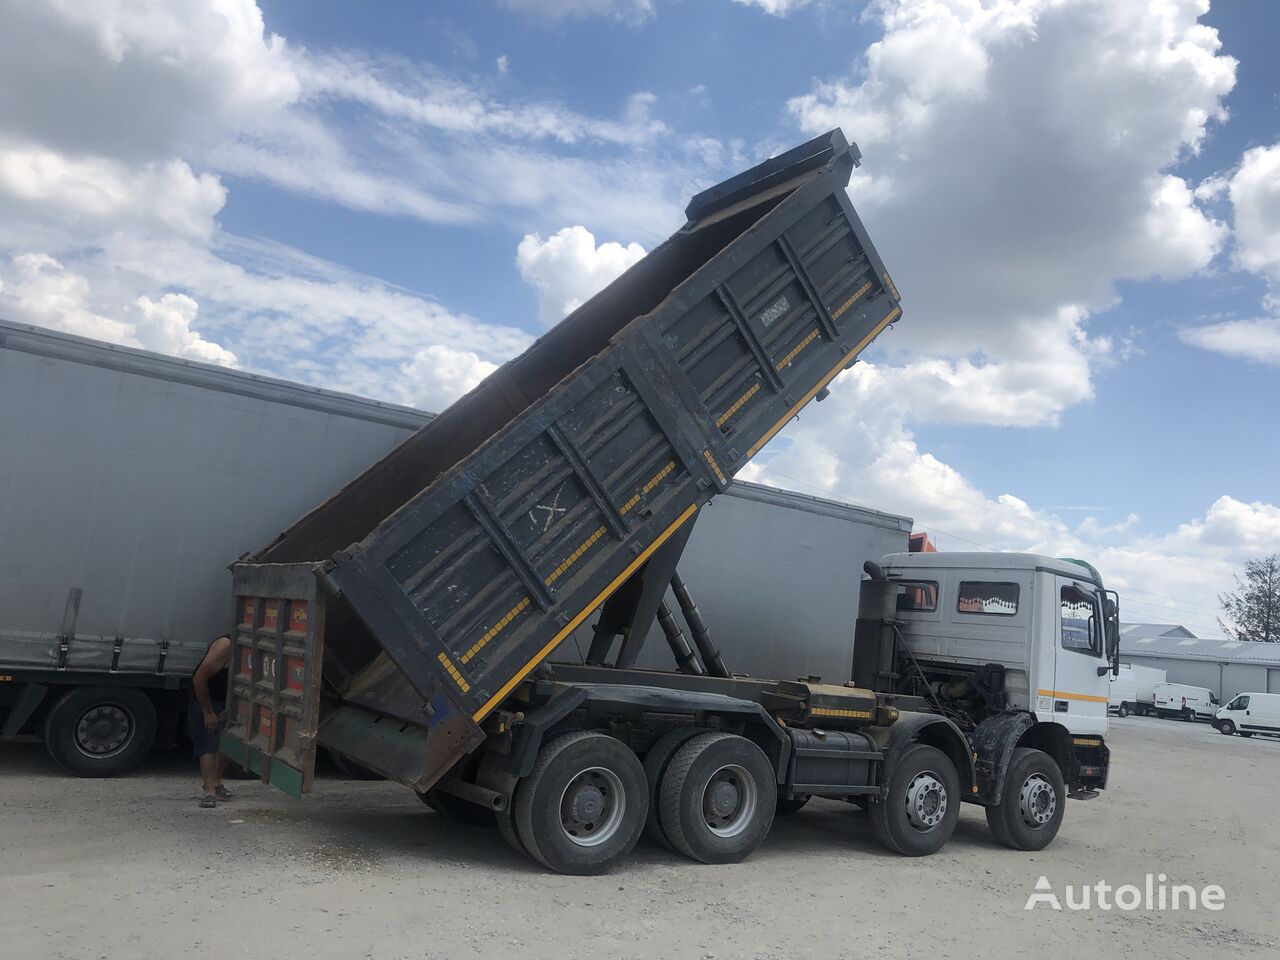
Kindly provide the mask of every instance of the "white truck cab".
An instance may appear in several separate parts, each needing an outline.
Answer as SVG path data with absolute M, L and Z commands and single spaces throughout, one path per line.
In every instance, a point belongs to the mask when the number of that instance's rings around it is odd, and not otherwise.
M 1220 704 L 1214 692 L 1207 688 L 1175 683 L 1156 683 L 1153 692 L 1154 711 L 1161 717 L 1189 720 L 1213 720 Z
M 1002 673 L 1008 710 L 1025 711 L 1041 723 L 1056 724 L 1073 736 L 1104 736 L 1107 731 L 1110 678 L 1117 653 L 1118 624 L 1115 595 L 1105 590 L 1097 571 L 1083 562 L 1022 553 L 947 552 L 890 555 L 883 560 L 887 576 L 902 583 L 897 613 L 906 645 L 922 665 L 941 679 L 968 668 Z
M 1280 735 L 1280 694 L 1248 692 L 1239 694 L 1215 711 L 1215 727 L 1226 736 L 1237 732 L 1243 737 L 1250 737 L 1255 733 Z

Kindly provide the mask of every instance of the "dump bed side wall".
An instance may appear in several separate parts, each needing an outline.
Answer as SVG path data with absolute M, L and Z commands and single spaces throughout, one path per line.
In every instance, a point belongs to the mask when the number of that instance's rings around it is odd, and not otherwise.
M 475 722 L 484 716 L 580 622 L 684 522 L 899 314 L 895 292 L 843 192 L 850 166 L 846 159 L 798 189 L 667 298 L 652 315 L 633 322 L 611 345 L 381 526 L 357 548 L 337 555 L 326 571 L 327 589 L 341 592 L 426 701 L 442 690 Z

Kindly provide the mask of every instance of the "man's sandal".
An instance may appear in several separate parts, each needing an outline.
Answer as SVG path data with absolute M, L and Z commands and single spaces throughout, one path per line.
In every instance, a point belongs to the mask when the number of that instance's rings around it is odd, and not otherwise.
M 217 799 L 225 802 L 233 799 L 234 795 L 223 785 L 220 785 L 214 789 Z
M 200 808 L 212 808 L 216 807 L 217 799 L 214 794 L 208 794 L 203 796 L 199 804 Z

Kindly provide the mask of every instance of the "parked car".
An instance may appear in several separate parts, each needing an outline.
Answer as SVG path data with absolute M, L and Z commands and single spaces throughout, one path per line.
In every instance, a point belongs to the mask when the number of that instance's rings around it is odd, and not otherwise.
M 1250 737 L 1255 733 L 1280 735 L 1280 694 L 1258 693 L 1241 693 L 1215 712 L 1215 727 L 1226 736 L 1237 732 L 1243 737 Z
M 1214 720 L 1219 701 L 1211 689 L 1176 683 L 1159 683 L 1154 686 L 1154 708 L 1157 715 L 1164 718 L 1175 718 L 1187 720 Z

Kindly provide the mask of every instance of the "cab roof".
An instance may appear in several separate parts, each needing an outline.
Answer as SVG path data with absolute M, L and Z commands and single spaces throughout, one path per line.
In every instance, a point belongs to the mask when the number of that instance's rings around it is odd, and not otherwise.
M 957 569 L 1037 571 L 1042 570 L 1093 582 L 1102 587 L 1100 575 L 1086 562 L 1037 554 L 987 551 L 940 551 L 942 552 L 898 553 L 885 556 L 881 562 L 892 576 L 902 570 L 938 570 Z

